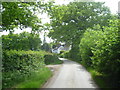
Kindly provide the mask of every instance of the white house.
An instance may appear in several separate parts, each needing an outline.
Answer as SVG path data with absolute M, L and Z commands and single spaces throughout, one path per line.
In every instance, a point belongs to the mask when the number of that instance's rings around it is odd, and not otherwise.
M 71 49 L 71 45 L 62 45 L 58 47 L 57 47 L 54 49 L 52 49 L 52 53 L 58 53 L 59 55 L 60 51 L 64 50 L 65 51 L 69 51 Z

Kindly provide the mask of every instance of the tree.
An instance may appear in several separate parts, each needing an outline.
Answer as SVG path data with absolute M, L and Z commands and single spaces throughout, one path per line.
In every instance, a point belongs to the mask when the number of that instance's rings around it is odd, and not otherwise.
M 50 44 L 46 43 L 44 43 L 41 47 L 41 49 L 46 51 L 51 52 L 51 49 Z
M 42 20 L 38 18 L 37 15 L 39 13 L 41 14 L 46 11 L 46 8 L 50 5 L 52 5 L 49 1 L 48 4 L 46 3 L 42 0 L 38 1 L 40 2 L 2 2 L 2 7 L 1 11 L 2 19 L 2 23 L 1 25 L 2 29 L 7 31 L 8 29 L 11 32 L 15 31 L 14 30 L 14 28 L 20 28 L 22 30 L 23 28 L 27 28 L 28 27 L 32 28 L 32 31 L 39 31 L 42 26 L 41 21 Z
M 108 26 L 107 20 L 105 20 L 110 18 L 110 12 L 108 8 L 104 6 L 103 7 L 103 3 L 87 2 L 73 2 L 67 5 L 57 6 L 52 7 L 52 9 L 50 13 L 49 14 L 52 22 L 51 23 L 52 28 L 50 34 L 49 34 L 54 40 L 54 38 L 58 40 L 59 41 L 68 42 L 72 42 L 74 38 L 75 39 L 78 35 L 78 38 L 81 32 L 82 34 L 82 31 L 89 27 L 93 27 L 94 25 L 99 24 L 102 26 L 107 24 Z
M 15 50 L 39 50 L 41 45 L 41 41 L 39 37 L 39 34 L 35 34 L 26 32 L 24 32 L 19 34 L 15 34 L 3 35 L 2 38 L 3 46 L 3 50 L 12 50 L 10 49 Z
M 57 39 L 57 41 L 66 42 L 71 44 L 72 45 L 71 54 L 73 57 L 77 57 L 77 52 L 79 51 L 79 47 L 78 47 L 83 33 L 84 33 L 87 28 L 91 28 L 97 24 L 100 24 L 101 28 L 104 26 L 108 25 L 107 20 L 111 18 L 110 10 L 106 7 L 105 8 L 104 3 L 96 2 L 71 2 L 70 4 L 66 5 L 56 5 L 53 7 L 51 7 L 51 11 L 50 9 L 49 13 L 51 20 L 52 18 L 51 23 L 52 29 L 50 31 L 49 36 L 53 38 L 53 39 Z M 75 52 L 75 54 L 72 53 Z

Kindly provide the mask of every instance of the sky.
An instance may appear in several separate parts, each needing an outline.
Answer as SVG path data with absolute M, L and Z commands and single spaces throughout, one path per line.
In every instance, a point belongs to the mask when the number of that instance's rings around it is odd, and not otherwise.
M 91 1 L 100 2 L 105 2 L 105 5 L 109 7 L 111 11 L 111 12 L 115 14 L 116 12 L 117 10 L 118 12 L 118 3 L 120 0 L 93 0 Z M 68 4 L 69 1 L 73 1 L 71 0 L 55 0 L 56 2 L 56 4 L 64 4 L 62 3 L 67 4 Z M 88 0 L 80 0 L 83 1 L 90 1 Z
M 93 0 L 96 2 L 105 2 L 105 6 L 108 6 L 113 14 L 116 14 L 118 11 L 118 3 L 120 0 Z M 42 18 L 42 22 L 43 24 L 46 23 L 50 23 L 50 19 L 49 19 L 47 14 L 44 13 L 43 15 L 40 14 L 36 15 L 40 18 Z M 58 6 L 58 4 L 62 5 L 63 4 L 67 4 L 71 1 L 73 0 L 55 0 L 55 2 Z M 19 29 L 14 32 L 16 33 L 20 33 L 24 31 L 30 32 L 31 30 L 32 29 L 28 28 L 24 30 L 19 30 Z M 43 41 L 43 38 L 44 32 L 42 32 L 40 36 L 40 37 Z M 53 41 L 47 37 L 46 40 L 48 42 Z M 1 33 L 7 35 L 9 33 L 4 31 L 5 32 Z M 84 0 L 82 1 L 86 1 L 88 0 Z M 119 7 L 120 9 L 120 6 Z
M 113 14 L 117 14 L 115 13 L 118 12 L 118 3 L 120 0 L 94 0 L 97 2 L 105 2 L 105 5 L 108 6 Z M 119 6 L 119 8 L 120 8 L 120 7 Z

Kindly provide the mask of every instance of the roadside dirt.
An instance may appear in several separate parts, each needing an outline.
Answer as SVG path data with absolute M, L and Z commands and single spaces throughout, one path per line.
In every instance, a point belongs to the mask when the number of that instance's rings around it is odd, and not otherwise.
M 46 88 L 50 82 L 51 82 L 56 79 L 58 74 L 59 74 L 59 71 L 63 64 L 60 64 L 56 65 L 46 65 L 46 67 L 47 67 L 53 72 L 53 76 L 44 84 L 42 88 Z
M 63 64 L 60 64 L 56 65 L 46 65 L 46 67 L 47 67 L 55 74 L 59 69 L 62 65 Z

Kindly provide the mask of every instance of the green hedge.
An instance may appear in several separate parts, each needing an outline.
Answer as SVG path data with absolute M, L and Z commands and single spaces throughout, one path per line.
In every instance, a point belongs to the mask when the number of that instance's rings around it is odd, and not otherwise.
M 20 82 L 24 81 L 25 78 L 30 76 L 30 75 L 38 70 L 43 69 L 45 64 L 44 63 L 44 56 L 46 53 L 42 51 L 21 51 L 12 50 L 8 51 L 3 51 L 3 56 L 2 65 L 3 63 L 2 71 L 3 76 L 2 80 L 3 80 L 2 84 L 3 88 L 8 87 L 8 88 L 12 86 L 18 82 Z M 15 82 L 10 82 L 13 81 Z
M 51 54 L 47 55 L 44 56 L 45 60 L 45 63 L 46 65 L 51 64 L 61 64 L 62 62 L 63 61 L 59 60 L 58 56 L 53 54 L 49 55 Z
M 102 31 L 102 28 L 101 30 L 99 25 L 96 26 L 92 29 L 88 29 L 84 34 L 83 38 L 81 39 L 80 48 L 80 53 L 82 60 L 83 64 L 86 66 L 94 68 L 94 69 L 102 74 L 107 76 L 109 79 L 108 83 L 109 82 L 111 82 L 111 86 L 112 85 L 115 87 L 120 86 L 120 81 L 119 77 L 120 73 L 120 42 L 120 38 L 119 34 L 120 30 L 118 27 L 118 20 L 112 20 L 111 22 L 110 20 L 110 25 L 105 27 L 104 26 Z
M 57 55 L 51 54 L 53 53 L 49 53 L 42 51 L 18 51 L 14 50 L 6 51 L 8 50 L 4 51 L 3 51 L 2 70 L 3 73 L 2 74 L 3 78 L 2 76 L 2 84 L 3 88 L 10 88 L 16 86 L 18 84 L 23 82 L 27 80 L 35 74 L 37 75 L 37 72 L 41 72 L 44 74 L 48 73 L 47 74 L 49 73 L 48 77 L 45 77 L 47 78 L 51 75 L 50 72 L 47 73 L 48 72 L 43 72 L 44 71 L 45 69 L 45 64 L 58 64 L 62 63 L 62 61 L 58 59 Z M 46 81 L 41 81 L 44 82 Z M 50 70 L 46 70 L 48 71 Z M 40 77 L 42 77 L 41 75 Z M 47 79 L 43 79 L 45 80 Z M 31 79 L 32 81 L 32 78 Z
M 36 51 L 21 51 L 11 50 L 9 51 L 3 51 L 3 61 L 2 59 L 3 65 L 3 72 L 16 71 L 16 70 L 23 71 L 28 71 L 37 69 L 37 68 L 42 66 L 44 63 L 44 53 L 39 51 L 40 52 Z
M 41 42 L 40 37 L 39 39 L 39 34 L 24 32 L 23 32 L 19 34 L 14 34 L 2 35 L 2 46 L 3 50 L 12 50 L 10 49 L 15 50 L 27 50 L 25 51 L 30 50 L 34 50 L 35 51 L 40 50 Z

